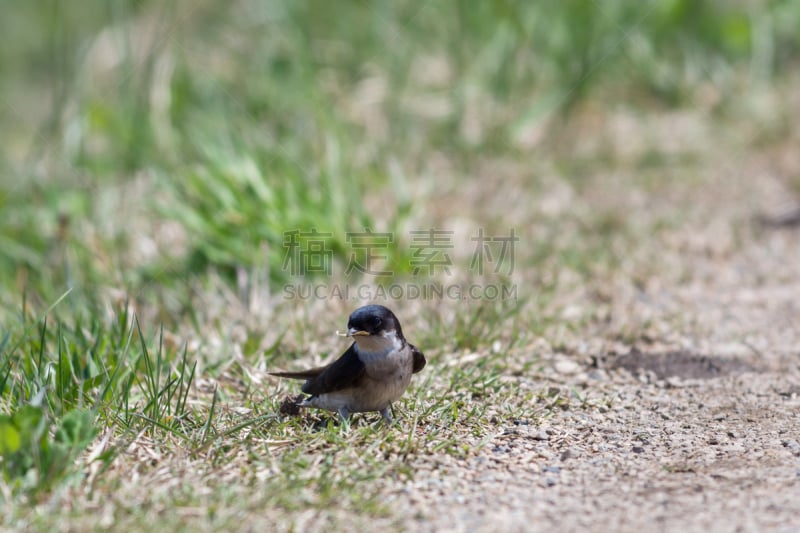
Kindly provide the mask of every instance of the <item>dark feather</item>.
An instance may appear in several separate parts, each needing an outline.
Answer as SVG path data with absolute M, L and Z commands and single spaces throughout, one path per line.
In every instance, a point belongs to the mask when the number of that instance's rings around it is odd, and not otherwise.
M 408 345 L 412 351 L 413 359 L 413 373 L 417 373 L 421 371 L 425 367 L 426 363 L 426 359 L 423 353 L 411 343 L 408 343 Z
M 359 378 L 365 373 L 365 366 L 356 353 L 354 342 L 344 354 L 331 364 L 322 368 L 320 374 L 308 379 L 301 389 L 305 394 L 316 395 L 342 390 L 354 385 Z
M 283 372 L 269 372 L 268 374 L 273 376 L 286 378 L 297 379 L 312 379 L 316 377 L 324 371 L 328 367 L 319 367 L 313 369 L 291 372 L 293 371 Z

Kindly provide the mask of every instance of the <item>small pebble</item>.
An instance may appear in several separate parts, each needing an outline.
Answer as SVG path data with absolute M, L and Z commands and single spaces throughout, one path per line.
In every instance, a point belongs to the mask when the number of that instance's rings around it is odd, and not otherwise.
M 787 448 L 796 456 L 800 456 L 800 443 L 796 440 L 792 439 L 790 440 L 784 440 L 780 443 Z
M 538 431 L 531 437 L 535 440 L 540 441 L 545 441 L 549 440 L 549 436 L 547 432 L 545 431 Z
M 561 374 L 573 374 L 577 373 L 580 369 L 580 365 L 574 361 L 566 360 L 562 360 L 555 363 L 554 367 L 557 372 Z

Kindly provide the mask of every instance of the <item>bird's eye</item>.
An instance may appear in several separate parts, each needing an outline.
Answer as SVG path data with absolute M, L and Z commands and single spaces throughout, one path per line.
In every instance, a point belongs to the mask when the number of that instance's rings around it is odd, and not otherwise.
M 381 326 L 383 321 L 382 320 L 381 318 L 377 318 L 375 322 L 375 326 L 376 328 Z

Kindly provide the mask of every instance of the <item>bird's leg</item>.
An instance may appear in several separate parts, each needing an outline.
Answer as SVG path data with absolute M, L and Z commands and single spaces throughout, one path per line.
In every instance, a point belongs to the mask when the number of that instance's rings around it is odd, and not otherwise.
M 380 413 L 386 422 L 387 426 L 392 424 L 393 420 L 391 415 L 389 406 L 387 406 L 387 407 L 381 410 L 380 409 Z
M 339 416 L 340 418 L 340 422 L 343 427 L 348 427 L 349 429 L 349 419 L 350 411 L 345 407 L 341 407 L 338 411 Z

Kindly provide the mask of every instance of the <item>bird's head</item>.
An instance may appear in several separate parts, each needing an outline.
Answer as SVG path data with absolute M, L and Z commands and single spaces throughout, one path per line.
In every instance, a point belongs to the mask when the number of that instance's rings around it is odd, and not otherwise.
M 398 320 L 391 310 L 381 305 L 368 305 L 356 309 L 349 317 L 346 336 L 352 337 L 360 349 L 370 352 L 382 351 L 396 345 L 398 341 L 403 339 L 401 327 Z

